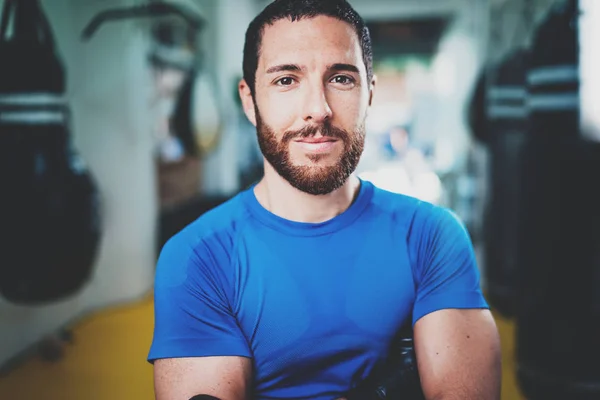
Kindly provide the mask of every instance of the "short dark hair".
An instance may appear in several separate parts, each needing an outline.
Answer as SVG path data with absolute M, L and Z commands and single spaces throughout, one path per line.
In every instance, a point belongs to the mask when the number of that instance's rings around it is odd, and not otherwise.
M 262 36 L 266 25 L 271 25 L 279 20 L 289 19 L 293 22 L 305 18 L 313 18 L 319 16 L 328 16 L 351 24 L 358 36 L 362 50 L 364 63 L 366 67 L 368 81 L 370 82 L 373 76 L 373 59 L 371 39 L 369 31 L 364 21 L 346 0 L 275 0 L 266 7 L 250 24 L 246 32 L 243 59 L 243 76 L 254 96 L 255 90 L 255 77 L 258 65 Z

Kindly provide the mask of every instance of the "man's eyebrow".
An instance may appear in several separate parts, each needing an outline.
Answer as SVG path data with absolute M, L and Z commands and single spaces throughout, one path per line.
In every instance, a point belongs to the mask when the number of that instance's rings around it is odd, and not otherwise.
M 352 72 L 359 73 L 359 69 L 355 66 L 351 64 L 340 63 L 336 63 L 331 65 L 328 67 L 328 70 L 335 71 L 348 71 Z
M 285 71 L 301 72 L 301 68 L 297 65 L 293 64 L 281 64 L 283 65 L 278 65 L 268 68 L 266 72 L 268 74 Z
M 283 64 L 279 65 L 273 66 L 267 69 L 266 73 L 269 74 L 286 71 L 298 72 L 303 71 L 301 67 L 295 64 Z M 357 73 L 359 73 L 359 69 L 355 65 L 342 63 L 335 63 L 328 66 L 327 69 L 331 71 L 347 71 Z

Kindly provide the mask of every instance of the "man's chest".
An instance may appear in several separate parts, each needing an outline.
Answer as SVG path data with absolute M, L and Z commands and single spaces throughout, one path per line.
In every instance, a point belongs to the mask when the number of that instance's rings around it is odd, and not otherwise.
M 325 237 L 321 240 L 281 242 L 276 246 L 261 240 L 249 240 L 239 247 L 236 269 L 237 278 L 234 311 L 253 353 L 258 387 L 265 389 L 271 387 L 293 387 L 307 380 L 314 382 L 343 382 L 348 385 L 350 380 L 363 378 L 363 374 L 387 353 L 387 347 L 396 332 L 409 318 L 414 300 L 414 285 L 407 253 L 402 244 L 391 240 L 365 241 L 362 245 L 342 246 L 333 239 Z

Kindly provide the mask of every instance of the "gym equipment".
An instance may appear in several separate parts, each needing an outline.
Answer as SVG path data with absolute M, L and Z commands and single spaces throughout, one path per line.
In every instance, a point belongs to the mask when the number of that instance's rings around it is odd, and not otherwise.
M 172 121 L 172 125 L 174 132 L 180 139 L 189 155 L 202 156 L 211 152 L 216 146 L 221 138 L 223 122 L 218 103 L 220 99 L 214 84 L 215 80 L 210 78 L 208 73 L 199 69 L 194 69 L 184 84 L 179 95 Z
M 491 74 L 486 92 L 486 122 L 485 127 L 489 152 L 489 175 L 490 189 L 485 214 L 485 258 L 487 289 L 487 295 L 490 305 L 504 317 L 513 317 L 515 308 L 515 282 L 517 270 L 518 226 L 518 197 L 521 157 L 521 153 L 528 134 L 526 97 L 527 51 L 523 49 L 517 49 L 508 54 Z
M 219 95 L 214 79 L 209 73 L 207 68 L 201 64 L 200 49 L 196 49 L 197 35 L 206 25 L 206 21 L 192 9 L 182 4 L 174 4 L 162 1 L 152 1 L 143 5 L 105 10 L 94 16 L 82 32 L 82 39 L 88 40 L 106 23 L 111 21 L 145 17 L 161 17 L 176 16 L 184 21 L 184 26 L 166 23 L 157 23 L 152 30 L 152 38 L 155 45 L 149 56 L 150 63 L 158 68 L 182 71 L 186 76 L 177 100 L 171 125 L 175 135 L 180 141 L 187 155 L 194 156 L 202 155 L 212 151 L 219 141 L 222 133 L 222 115 L 219 103 Z
M 146 4 L 137 6 L 118 8 L 114 8 L 103 11 L 92 18 L 92 19 L 84 29 L 81 36 L 85 40 L 89 40 L 103 24 L 107 22 L 142 17 L 155 17 L 171 15 L 177 16 L 185 20 L 190 26 L 196 30 L 201 29 L 205 23 L 203 19 L 189 8 L 181 4 L 174 4 L 163 1 L 152 1 Z
M 0 182 L 2 189 L 0 200 L 0 251 L 4 259 L 0 266 L 0 294 L 9 302 L 32 305 L 61 300 L 73 295 L 84 287 L 91 277 L 101 235 L 99 197 L 94 180 L 72 144 L 70 137 L 70 109 L 65 97 L 66 85 L 65 70 L 55 45 L 51 29 L 38 0 L 5 0 L 0 25 L 0 134 Z
M 413 339 L 414 335 L 412 327 L 412 316 L 407 319 L 406 324 L 398 331 L 389 350 L 388 356 L 383 362 L 376 365 L 367 378 L 354 387 L 343 397 L 347 400 L 425 400 L 421 385 Z
M 199 33 L 206 25 L 206 20 L 191 8 L 184 5 L 154 0 L 143 5 L 105 10 L 94 16 L 82 33 L 83 40 L 90 40 L 103 24 L 116 20 L 146 17 L 160 18 L 158 22 L 152 24 L 150 31 L 151 43 L 148 59 L 153 71 L 157 72 L 156 85 L 163 94 L 158 96 L 164 105 L 168 105 L 158 118 L 169 128 L 161 128 L 157 137 L 156 150 L 157 172 L 159 184 L 159 199 L 161 209 L 180 206 L 181 202 L 186 201 L 198 191 L 200 186 L 200 159 L 214 149 L 219 142 L 223 132 L 223 117 L 220 98 L 216 80 L 208 67 L 203 62 Z
M 523 151 L 523 164 L 520 196 L 519 273 L 517 289 L 518 309 L 516 316 L 516 350 L 517 380 L 527 400 L 552 399 L 586 400 L 600 398 L 600 272 L 600 214 L 598 210 L 600 194 L 596 187 L 600 168 L 600 143 L 585 138 L 580 125 L 580 92 L 578 20 L 581 14 L 576 0 L 557 2 L 536 30 L 531 49 L 528 77 L 528 103 L 530 118 L 530 136 Z M 597 47 L 586 50 L 598 52 Z

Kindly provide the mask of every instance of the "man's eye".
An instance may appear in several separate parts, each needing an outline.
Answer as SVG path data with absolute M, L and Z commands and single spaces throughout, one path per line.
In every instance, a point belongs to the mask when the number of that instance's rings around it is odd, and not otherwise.
M 277 85 L 282 86 L 288 86 L 294 83 L 294 79 L 290 77 L 286 77 L 279 79 L 276 83 Z
M 350 84 L 354 83 L 354 80 L 350 77 L 342 75 L 337 75 L 339 76 L 335 76 L 332 80 L 333 83 L 336 83 L 344 85 Z

